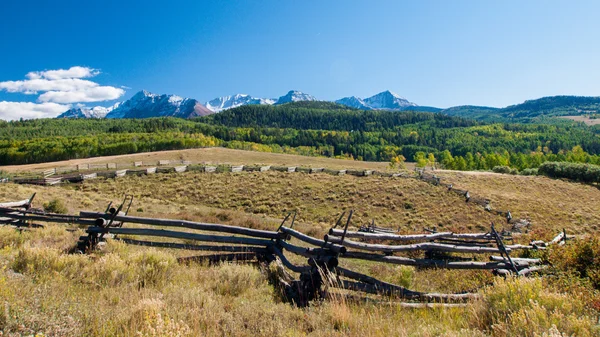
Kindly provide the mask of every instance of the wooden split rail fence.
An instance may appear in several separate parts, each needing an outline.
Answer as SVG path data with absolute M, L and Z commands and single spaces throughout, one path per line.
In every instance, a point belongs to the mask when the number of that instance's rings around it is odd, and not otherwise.
M 203 260 L 211 262 L 235 260 L 256 260 L 262 263 L 275 265 L 281 290 L 287 299 L 302 306 L 321 296 L 325 288 L 340 288 L 367 293 L 395 296 L 404 300 L 428 302 L 462 302 L 475 298 L 476 294 L 442 294 L 417 292 L 342 267 L 339 262 L 345 259 L 355 259 L 425 268 L 468 269 L 492 270 L 501 275 L 511 274 L 526 275 L 544 268 L 539 259 L 524 259 L 511 256 L 514 251 L 526 249 L 542 249 L 546 245 L 563 243 L 567 238 L 564 232 L 551 242 L 543 245 L 539 242 L 528 245 L 504 245 L 505 236 L 497 233 L 492 226 L 490 233 L 461 233 L 445 232 L 403 235 L 382 231 L 374 233 L 348 230 L 352 215 L 350 211 L 344 230 L 336 228 L 342 221 L 343 213 L 336 224 L 323 239 L 315 238 L 294 229 L 295 216 L 287 215 L 277 230 L 263 230 L 234 226 L 173 219 L 162 219 L 132 216 L 126 214 L 134 199 L 125 200 L 117 209 L 109 206 L 105 212 L 82 211 L 79 215 L 50 214 L 30 209 L 32 198 L 24 201 L 0 204 L 0 217 L 5 220 L 31 224 L 37 222 L 64 223 L 85 225 L 87 235 L 81 237 L 77 248 L 83 252 L 92 250 L 109 237 L 130 244 L 165 248 L 207 251 L 213 254 L 187 258 L 180 261 Z M 441 258 L 415 258 L 393 255 L 397 252 L 439 252 L 444 254 L 459 253 L 463 256 L 446 255 Z M 465 260 L 464 254 L 493 254 L 490 261 L 479 261 Z M 306 265 L 296 265 L 285 256 L 286 252 L 307 258 Z M 301 274 L 296 280 L 287 270 Z M 292 243 L 292 237 L 303 245 Z M 133 228 L 123 224 L 137 224 Z

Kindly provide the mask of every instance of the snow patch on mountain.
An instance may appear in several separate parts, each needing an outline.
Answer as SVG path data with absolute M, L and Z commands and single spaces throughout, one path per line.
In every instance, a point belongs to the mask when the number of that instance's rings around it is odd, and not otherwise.
M 292 102 L 307 101 L 317 101 L 317 99 L 316 98 L 312 96 L 296 90 L 290 90 L 286 95 L 279 97 L 279 98 L 275 104 L 276 105 L 288 103 Z
M 335 104 L 336 103 L 350 107 L 363 110 L 372 110 L 372 108 L 365 103 L 363 99 L 360 98 L 355 96 L 350 96 L 352 97 L 346 97 L 335 101 Z
M 194 99 L 184 98 L 174 95 L 157 95 L 144 90 L 137 93 L 130 99 L 124 102 L 118 107 L 107 114 L 105 118 L 139 118 L 162 117 L 172 116 L 173 117 L 190 118 L 214 113 Z
M 110 112 L 119 106 L 122 102 L 118 102 L 112 106 L 108 107 L 98 106 L 90 108 L 88 107 L 79 107 L 70 109 L 56 117 L 59 118 L 103 118 Z
M 374 109 L 400 110 L 413 106 L 417 106 L 416 104 L 411 102 L 404 98 L 388 90 L 365 99 L 364 98 L 364 102 L 370 107 Z
M 244 105 L 253 105 L 262 104 L 271 105 L 275 103 L 275 100 L 272 99 L 256 98 L 246 94 L 235 94 L 237 95 L 225 96 L 216 98 L 208 102 L 204 105 L 210 110 L 214 112 L 218 112 L 229 109 L 238 107 Z

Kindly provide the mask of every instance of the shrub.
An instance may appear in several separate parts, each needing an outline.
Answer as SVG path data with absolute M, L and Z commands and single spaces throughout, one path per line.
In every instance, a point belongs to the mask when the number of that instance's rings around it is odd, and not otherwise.
M 557 270 L 566 273 L 570 273 L 574 272 L 576 276 L 590 282 L 594 288 L 600 290 L 600 240 L 597 236 L 585 239 L 574 241 L 563 247 L 557 247 L 551 250 L 549 260 Z
M 473 317 L 477 326 L 483 330 L 489 329 L 496 336 L 541 336 L 551 331 L 568 336 L 595 336 L 598 331 L 589 315 L 584 302 L 567 294 L 561 294 L 548 290 L 541 279 L 510 278 L 505 280 L 497 279 L 493 287 L 486 288 L 482 299 L 476 307 L 476 313 Z
M 536 168 L 529 168 L 522 170 L 520 173 L 521 175 L 530 176 L 538 175 L 538 169 Z
M 68 211 L 66 207 L 61 200 L 57 199 L 54 199 L 46 203 L 43 204 L 44 211 L 52 213 L 62 214 L 66 214 Z
M 600 183 L 600 166 L 596 165 L 579 163 L 557 162 L 546 162 L 539 167 L 538 172 L 540 175 L 544 175 L 553 178 L 565 178 L 586 183 Z
M 511 168 L 507 166 L 497 166 L 493 167 L 492 171 L 496 173 L 509 174 L 512 172 Z

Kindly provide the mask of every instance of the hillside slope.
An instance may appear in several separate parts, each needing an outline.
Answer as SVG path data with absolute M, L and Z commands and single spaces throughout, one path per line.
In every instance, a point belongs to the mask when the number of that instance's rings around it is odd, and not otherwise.
M 600 112 L 600 97 L 572 96 L 550 96 L 526 101 L 522 103 L 502 108 L 498 108 L 475 106 L 458 106 L 442 110 L 442 113 L 450 115 L 487 121 L 504 121 L 508 120 L 523 121 L 534 121 L 544 117 L 577 116 L 593 114 Z

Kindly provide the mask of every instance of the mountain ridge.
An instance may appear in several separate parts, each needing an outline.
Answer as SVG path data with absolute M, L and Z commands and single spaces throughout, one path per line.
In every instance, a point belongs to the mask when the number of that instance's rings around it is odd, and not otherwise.
M 365 110 L 377 110 L 431 112 L 491 122 L 516 121 L 526 122 L 542 118 L 578 115 L 597 115 L 600 111 L 600 96 L 571 96 L 567 95 L 549 96 L 531 100 L 501 108 L 482 106 L 466 105 L 456 106 L 444 109 L 428 106 L 420 106 L 388 90 L 387 90 L 364 99 L 354 96 L 345 97 L 332 102 L 352 109 Z M 61 114 L 56 118 L 144 118 L 173 116 L 171 117 L 192 118 L 207 115 L 247 105 L 278 105 L 296 102 L 320 102 L 313 96 L 297 90 L 291 90 L 284 95 L 276 99 L 260 98 L 245 94 L 238 94 L 220 97 L 209 101 L 204 105 L 192 98 L 185 98 L 175 95 L 155 94 L 142 90 L 126 101 L 117 103 L 110 107 L 78 107 L 70 109 Z

